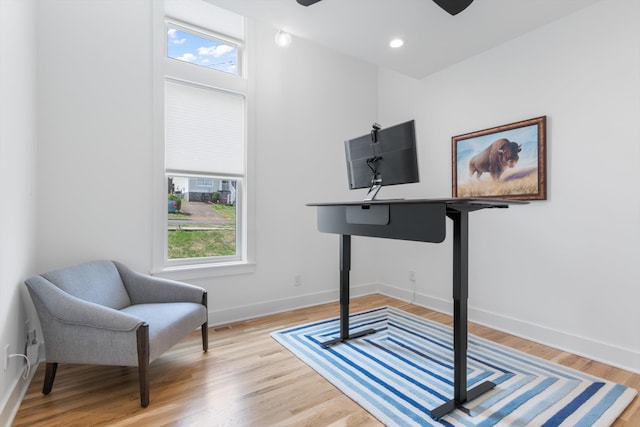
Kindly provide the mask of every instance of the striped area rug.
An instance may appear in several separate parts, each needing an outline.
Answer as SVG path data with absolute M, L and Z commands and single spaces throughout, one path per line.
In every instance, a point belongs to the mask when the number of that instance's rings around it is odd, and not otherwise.
M 271 333 L 276 340 L 387 426 L 610 426 L 636 395 L 636 390 L 582 373 L 471 335 L 468 350 L 468 388 L 486 380 L 495 382 L 495 388 L 437 421 L 430 418 L 430 411 L 453 397 L 453 356 L 451 328 L 390 307 L 385 307 L 350 315 L 351 332 L 374 327 L 377 333 L 325 349 L 318 344 L 339 335 L 339 318 L 311 323 Z

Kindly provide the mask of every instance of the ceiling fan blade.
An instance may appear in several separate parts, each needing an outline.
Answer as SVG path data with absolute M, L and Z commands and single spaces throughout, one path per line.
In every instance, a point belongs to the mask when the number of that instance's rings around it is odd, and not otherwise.
M 461 12 L 467 8 L 474 0 L 432 0 L 451 15 L 455 15 Z M 297 0 L 298 4 L 305 6 L 309 6 L 315 4 L 321 0 Z
M 314 4 L 320 1 L 321 0 L 297 0 L 297 2 L 301 5 L 305 6 L 309 6 Z
M 432 0 L 437 4 L 443 9 L 451 15 L 455 15 L 461 12 L 467 8 L 474 0 Z

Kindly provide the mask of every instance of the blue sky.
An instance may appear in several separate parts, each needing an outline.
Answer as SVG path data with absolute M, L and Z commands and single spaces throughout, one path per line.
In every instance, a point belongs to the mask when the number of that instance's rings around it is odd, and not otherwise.
M 170 27 L 168 30 L 168 44 L 167 49 L 168 57 L 233 74 L 237 74 L 237 48 L 215 40 L 196 35 Z

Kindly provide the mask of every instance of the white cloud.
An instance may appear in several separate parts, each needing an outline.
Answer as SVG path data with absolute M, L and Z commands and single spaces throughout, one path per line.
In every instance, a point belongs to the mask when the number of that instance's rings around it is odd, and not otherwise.
M 202 47 L 198 48 L 198 55 L 206 55 L 210 56 L 219 57 L 225 54 L 234 50 L 234 48 L 230 46 L 226 45 L 216 45 L 218 46 Z
M 176 58 L 177 59 L 188 62 L 192 62 L 196 60 L 197 58 L 196 56 L 190 53 L 186 53 L 181 56 Z
M 168 35 L 170 43 L 178 45 L 184 44 L 186 42 L 186 38 L 178 39 L 176 38 L 177 36 L 178 31 L 176 29 L 170 28 L 168 30 Z

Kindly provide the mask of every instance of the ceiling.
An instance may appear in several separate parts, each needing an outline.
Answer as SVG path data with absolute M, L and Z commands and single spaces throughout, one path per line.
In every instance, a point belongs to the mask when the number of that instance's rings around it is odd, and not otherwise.
M 294 0 L 206 0 L 211 3 L 248 17 L 266 22 L 275 28 L 283 29 L 296 37 L 307 39 L 350 55 L 415 78 L 422 78 L 447 67 L 602 0 L 476 0 L 465 10 L 455 16 L 450 15 L 430 0 L 325 0 L 308 7 L 301 6 Z M 404 46 L 398 49 L 389 48 L 389 40 L 398 36 L 405 40 Z

